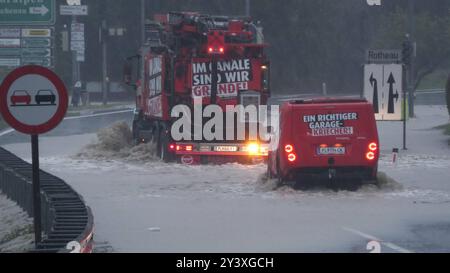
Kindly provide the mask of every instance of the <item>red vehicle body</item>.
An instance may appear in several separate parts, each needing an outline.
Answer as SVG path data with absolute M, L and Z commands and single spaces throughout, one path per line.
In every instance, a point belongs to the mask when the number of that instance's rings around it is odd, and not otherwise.
M 12 105 L 22 104 L 27 105 L 29 105 L 30 104 L 32 99 L 30 95 L 29 95 L 27 91 L 15 91 L 11 97 L 11 101 Z
M 195 100 L 199 100 L 203 106 L 218 105 L 225 113 L 228 106 L 255 104 L 255 106 L 265 105 L 270 95 L 269 82 L 269 62 L 265 53 L 266 46 L 263 42 L 262 29 L 248 19 L 210 16 L 196 13 L 172 13 L 155 16 L 155 22 L 148 24 L 146 29 L 147 41 L 142 47 L 138 55 L 129 58 L 124 70 L 126 83 L 136 82 L 136 109 L 133 124 L 133 135 L 136 143 L 153 142 L 157 145 L 158 155 L 165 161 L 177 160 L 187 164 L 213 161 L 212 157 L 267 157 L 267 149 L 258 143 L 249 143 L 245 141 L 173 141 L 170 132 L 172 126 L 175 121 L 171 116 L 172 109 L 177 105 L 185 105 L 192 109 Z M 138 60 L 138 75 L 136 81 L 133 80 L 132 65 L 133 61 Z M 218 79 L 214 81 L 213 72 L 216 63 Z
M 280 118 L 279 145 L 270 152 L 268 170 L 270 176 L 277 176 L 280 182 L 294 179 L 300 183 L 306 179 L 321 178 L 328 180 L 341 177 L 348 178 L 354 178 L 372 181 L 376 181 L 379 156 L 379 139 L 373 106 L 365 100 L 353 99 L 311 99 L 313 100 L 287 102 L 281 107 Z

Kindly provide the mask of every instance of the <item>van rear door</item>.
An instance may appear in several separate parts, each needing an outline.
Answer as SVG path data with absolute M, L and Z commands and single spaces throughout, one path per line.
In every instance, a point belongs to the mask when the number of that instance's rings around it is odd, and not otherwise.
M 363 166 L 367 163 L 365 159 L 368 145 L 374 142 L 378 143 L 378 137 L 373 110 L 370 104 L 366 102 L 358 101 L 356 102 L 342 102 L 320 103 L 301 104 L 295 107 L 292 128 L 292 137 L 300 153 L 299 158 L 302 166 L 309 167 L 326 167 L 330 165 L 331 158 L 334 166 Z

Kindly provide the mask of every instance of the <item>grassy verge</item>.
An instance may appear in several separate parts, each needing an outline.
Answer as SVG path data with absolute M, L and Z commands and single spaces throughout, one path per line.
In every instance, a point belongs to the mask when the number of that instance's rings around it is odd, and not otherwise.
M 443 89 L 445 88 L 448 75 L 448 71 L 446 70 L 438 70 L 425 77 L 418 88 L 418 90 L 429 89 Z

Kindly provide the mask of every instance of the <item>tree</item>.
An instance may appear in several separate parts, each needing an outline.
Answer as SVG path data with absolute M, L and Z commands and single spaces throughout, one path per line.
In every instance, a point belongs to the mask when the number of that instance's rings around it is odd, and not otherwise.
M 415 61 L 415 69 L 416 77 L 415 88 L 417 89 L 423 79 L 428 75 L 434 72 L 438 69 L 448 67 L 450 60 L 445 57 L 450 55 L 450 18 L 447 16 L 438 16 L 426 10 L 415 15 L 416 21 L 416 28 L 415 39 L 417 43 L 417 57 Z M 405 36 L 408 32 L 408 20 L 406 10 L 398 6 L 394 12 L 389 13 L 381 17 L 377 38 L 374 45 L 379 48 L 400 48 L 402 43 L 405 39 Z

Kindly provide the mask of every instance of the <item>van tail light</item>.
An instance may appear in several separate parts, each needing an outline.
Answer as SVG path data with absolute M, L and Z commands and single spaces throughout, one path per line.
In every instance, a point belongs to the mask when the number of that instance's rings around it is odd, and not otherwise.
M 369 150 L 366 154 L 366 159 L 370 161 L 372 161 L 376 159 L 376 153 L 378 150 L 378 143 L 374 142 L 373 142 L 368 145 L 368 150 Z
M 376 152 L 378 149 L 378 144 L 374 142 L 372 143 L 370 143 L 369 146 L 369 150 L 372 152 Z
M 373 152 L 369 152 L 366 154 L 366 158 L 370 161 L 373 161 L 375 158 L 375 153 Z

